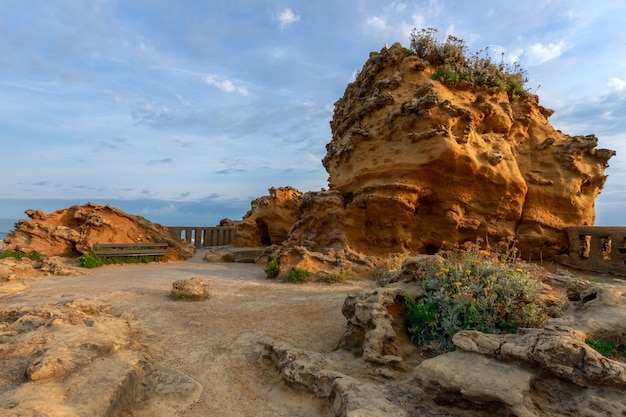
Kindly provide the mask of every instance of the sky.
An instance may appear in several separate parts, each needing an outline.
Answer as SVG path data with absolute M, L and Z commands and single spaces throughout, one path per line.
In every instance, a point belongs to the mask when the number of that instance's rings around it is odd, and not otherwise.
M 626 225 L 626 32 L 623 28 L 626 4 L 623 0 L 584 1 L 574 0 L 479 1 L 431 0 L 385 2 L 378 0 L 53 0 L 0 0 L 0 218 L 25 218 L 25 209 L 51 211 L 90 201 L 113 206 L 166 225 L 215 225 L 223 218 L 241 219 L 253 199 L 268 194 L 268 187 L 293 186 L 304 192 L 326 188 L 328 175 L 321 163 L 332 136 L 329 125 L 335 103 L 373 52 L 396 42 L 409 46 L 412 28 L 436 27 L 443 40 L 450 33 L 464 40 L 471 52 L 483 49 L 505 53 L 506 60 L 519 62 L 529 75 L 528 89 L 540 96 L 540 104 L 556 111 L 550 120 L 554 127 L 570 135 L 596 134 L 602 147 L 618 151 L 611 160 L 606 187 L 596 202 L 597 225 Z

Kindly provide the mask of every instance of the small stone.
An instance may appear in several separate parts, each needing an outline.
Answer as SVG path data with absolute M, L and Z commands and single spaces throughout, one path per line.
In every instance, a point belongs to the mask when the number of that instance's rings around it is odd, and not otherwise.
M 173 282 L 170 297 L 175 300 L 203 300 L 209 298 L 210 294 L 209 295 L 208 283 L 204 280 L 198 277 L 193 277 L 189 279 L 178 280 Z

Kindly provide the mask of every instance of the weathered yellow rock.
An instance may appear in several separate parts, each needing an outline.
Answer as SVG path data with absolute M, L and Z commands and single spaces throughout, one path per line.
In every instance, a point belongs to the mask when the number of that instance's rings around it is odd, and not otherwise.
M 347 248 L 356 253 L 380 256 L 401 252 L 433 253 L 444 247 L 468 240 L 485 239 L 493 246 L 501 239 L 515 237 L 523 258 L 546 258 L 567 250 L 568 242 L 565 228 L 575 225 L 592 225 L 595 220 L 594 202 L 605 182 L 604 170 L 614 151 L 596 148 L 596 136 L 569 136 L 555 129 L 547 120 L 553 112 L 539 105 L 537 96 L 527 94 L 516 100 L 497 88 L 485 88 L 464 84 L 451 87 L 432 79 L 435 68 L 416 56 L 407 55 L 404 48 L 397 44 L 371 55 L 354 82 L 347 86 L 344 96 L 336 102 L 331 128 L 333 135 L 323 162 L 329 174 L 330 190 L 306 194 L 303 198 L 300 217 L 284 246 L 304 246 L 311 251 Z
M 166 227 L 149 221 L 143 217 L 130 214 L 111 206 L 88 203 L 81 206 L 77 205 L 48 214 L 37 210 L 27 210 L 26 213 L 32 220 L 19 220 L 13 231 L 4 238 L 6 251 L 22 251 L 28 254 L 36 253 L 51 256 L 66 256 L 91 252 L 94 243 L 111 243 L 122 244 L 164 242 L 169 243 L 169 259 L 187 259 L 195 254 L 195 246 L 174 238 Z
M 287 237 L 290 229 L 299 217 L 299 208 L 303 193 L 292 187 L 271 187 L 269 191 L 269 196 L 264 196 L 252 201 L 251 208 L 241 221 L 235 225 L 235 246 L 242 247 L 255 247 L 282 243 Z

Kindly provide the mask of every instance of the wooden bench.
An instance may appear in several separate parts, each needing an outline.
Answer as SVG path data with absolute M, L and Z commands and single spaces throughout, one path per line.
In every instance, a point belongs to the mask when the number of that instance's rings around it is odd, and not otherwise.
M 95 243 L 92 248 L 94 256 L 108 256 L 106 257 L 114 256 L 118 257 L 133 256 L 143 256 L 147 255 L 160 256 L 169 254 L 167 248 L 170 244 L 166 243 L 143 243 L 121 244 L 105 244 Z

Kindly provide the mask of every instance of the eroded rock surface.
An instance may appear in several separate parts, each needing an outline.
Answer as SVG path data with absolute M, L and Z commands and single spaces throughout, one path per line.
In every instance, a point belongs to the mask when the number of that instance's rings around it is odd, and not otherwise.
M 594 202 L 606 179 L 604 171 L 615 151 L 597 148 L 598 140 L 594 135 L 571 136 L 554 129 L 547 119 L 553 112 L 539 105 L 537 96 L 528 94 L 514 100 L 498 88 L 483 88 L 460 83 L 453 87 L 432 79 L 435 67 L 406 51 L 400 44 L 373 54 L 336 104 L 331 126 L 332 136 L 323 163 L 329 174 L 330 189 L 303 194 L 298 220 L 282 245 L 285 252 L 294 247 L 303 247 L 312 252 L 323 252 L 329 248 L 337 252 L 363 254 L 384 257 L 392 253 L 436 253 L 440 248 L 480 237 L 493 242 L 514 236 L 524 258 L 545 259 L 568 250 L 568 241 L 565 228 L 577 225 L 593 225 L 595 218 Z M 280 251 L 274 251 L 274 259 L 281 256 Z
M 302 193 L 293 187 L 273 187 L 269 189 L 269 195 L 258 198 L 251 202 L 251 208 L 246 214 L 241 221 L 235 224 L 235 246 L 242 247 L 268 246 L 281 243 L 287 238 L 289 231 L 300 216 L 299 209 L 302 198 Z
M 193 277 L 189 279 L 177 280 L 172 283 L 172 289 L 170 295 L 171 298 L 177 300 L 204 300 L 210 297 L 208 282 L 200 277 Z
M 148 409 L 155 404 L 154 394 L 170 391 L 177 394 L 168 400 L 163 399 L 165 410 L 186 407 L 198 397 L 201 388 L 195 381 L 174 371 L 153 366 L 148 347 L 142 343 L 142 329 L 126 319 L 113 316 L 108 305 L 82 300 L 76 300 L 62 304 L 24 307 L 0 310 L 0 416 L 114 416 L 130 409 Z M 94 386 L 98 386 L 98 393 L 93 393 Z
M 388 287 L 347 295 L 342 311 L 347 320 L 346 332 L 338 350 L 330 353 L 308 352 L 267 337 L 259 338 L 264 358 L 270 359 L 286 382 L 309 391 L 319 398 L 332 402 L 335 416 L 387 415 L 402 416 L 462 415 L 469 416 L 513 415 L 526 417 L 587 415 L 591 416 L 622 415 L 626 412 L 626 398 L 622 395 L 626 382 L 626 364 L 624 358 L 606 358 L 585 343 L 585 338 L 592 336 L 622 345 L 626 331 L 626 287 L 618 284 L 592 284 L 565 273 L 553 274 L 546 273 L 544 291 L 560 303 L 565 295 L 570 299 L 562 317 L 548 320 L 541 328 L 521 330 L 516 334 L 486 334 L 476 331 L 462 331 L 453 336 L 456 351 L 425 359 L 415 366 L 417 356 L 406 335 L 401 305 L 405 297 L 418 298 L 424 295 L 418 285 L 421 272 L 436 259 L 435 255 L 408 258 L 402 271 L 394 274 Z M 347 361 L 360 362 L 359 366 L 345 367 Z M 346 359 L 341 352 L 349 352 L 353 359 Z
M 171 236 L 166 227 L 149 221 L 142 217 L 126 213 L 116 208 L 92 203 L 88 203 L 81 206 L 77 205 L 48 214 L 35 210 L 26 210 L 30 220 L 20 220 L 12 232 L 5 237 L 5 251 L 20 251 L 30 254 L 43 254 L 49 256 L 74 256 L 90 252 L 95 243 L 119 243 L 123 244 L 161 242 L 168 242 L 170 254 L 165 257 L 173 260 L 190 258 L 195 252 L 195 247 L 187 242 L 178 240 Z
M 8 257 L 0 260 L 0 293 L 11 293 L 21 291 L 29 287 L 29 281 L 48 276 L 78 276 L 84 274 L 83 268 L 79 268 L 79 261 L 75 258 L 68 258 L 53 256 L 51 257 L 46 257 L 40 260 L 31 260 L 25 257 L 19 259 Z

